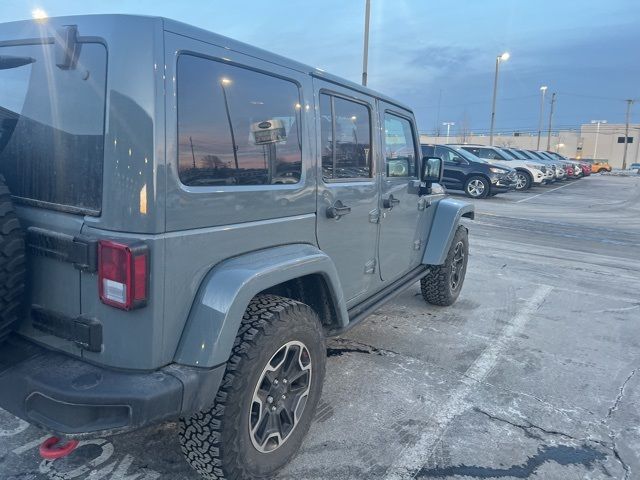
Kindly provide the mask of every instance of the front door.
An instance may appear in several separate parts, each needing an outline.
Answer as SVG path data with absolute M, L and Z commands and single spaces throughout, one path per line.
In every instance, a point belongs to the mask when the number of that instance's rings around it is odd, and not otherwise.
M 385 283 L 395 280 L 419 264 L 428 232 L 420 220 L 427 207 L 428 200 L 419 196 L 418 165 L 419 151 L 415 126 L 411 114 L 394 106 L 380 102 L 379 107 L 382 129 L 381 208 L 382 212 L 379 247 L 380 274 Z
M 468 168 L 468 162 L 459 155 L 453 150 L 440 146 L 436 146 L 435 151 L 435 156 L 440 157 L 444 163 L 444 168 L 443 183 L 448 188 L 458 190 L 463 190 L 465 186 L 466 172 Z
M 317 235 L 320 248 L 331 257 L 337 269 L 348 307 L 358 303 L 358 299 L 378 284 L 376 250 L 378 230 L 378 184 L 374 170 L 376 153 L 378 149 L 374 134 L 375 112 L 373 99 L 359 92 L 314 79 L 317 101 L 320 114 L 316 116 L 316 128 L 319 135 L 318 147 L 319 167 L 317 222 Z

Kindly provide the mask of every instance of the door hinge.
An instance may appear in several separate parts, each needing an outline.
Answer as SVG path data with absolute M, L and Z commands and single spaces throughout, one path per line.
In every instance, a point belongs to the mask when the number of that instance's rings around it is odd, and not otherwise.
M 380 222 L 380 210 L 377 208 L 369 212 L 369 222 L 372 223 L 376 224 Z
M 377 260 L 373 259 L 366 262 L 365 267 L 365 274 L 371 274 L 375 273 L 376 267 L 376 261 Z

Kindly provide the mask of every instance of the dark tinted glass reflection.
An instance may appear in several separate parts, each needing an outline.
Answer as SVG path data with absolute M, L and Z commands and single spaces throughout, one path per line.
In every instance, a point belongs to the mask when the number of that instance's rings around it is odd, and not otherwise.
M 367 178 L 371 176 L 371 142 L 370 113 L 368 108 L 364 105 L 341 98 L 321 95 L 320 101 L 321 117 L 321 152 L 324 179 L 357 178 Z
M 101 44 L 83 43 L 75 68 L 63 69 L 56 66 L 55 46 L 47 44 L 0 47 L 0 136 L 0 172 L 4 175 L 12 194 L 20 198 L 96 212 L 101 208 L 104 137 L 105 87 L 107 59 L 106 48 Z
M 299 182 L 301 175 L 301 110 L 298 87 L 292 82 L 257 72 L 189 55 L 182 55 L 178 62 L 178 100 L 179 174 L 183 184 L 195 186 L 287 184 Z
M 409 177 L 414 175 L 415 167 L 415 146 L 413 132 L 410 122 L 406 119 L 389 113 L 385 113 L 384 118 L 384 129 L 386 173 L 388 177 Z

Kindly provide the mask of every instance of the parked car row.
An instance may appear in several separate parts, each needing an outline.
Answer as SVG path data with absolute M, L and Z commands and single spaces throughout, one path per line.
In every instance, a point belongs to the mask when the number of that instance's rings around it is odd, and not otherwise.
M 449 189 L 464 191 L 466 195 L 472 198 L 483 198 L 510 191 L 523 191 L 535 186 L 561 181 L 580 178 L 591 174 L 591 164 L 573 160 L 554 152 L 549 152 L 481 145 L 457 144 L 438 145 L 422 144 L 422 156 L 436 156 L 442 158 L 444 165 L 443 185 Z

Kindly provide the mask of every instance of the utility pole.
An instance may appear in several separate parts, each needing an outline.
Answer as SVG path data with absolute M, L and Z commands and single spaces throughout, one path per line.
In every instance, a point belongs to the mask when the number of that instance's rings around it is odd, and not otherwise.
M 551 140 L 552 121 L 553 117 L 556 94 L 554 91 L 552 94 L 550 111 L 548 129 L 547 150 L 548 151 L 550 150 Z
M 190 142 L 192 157 L 192 162 L 193 160 L 192 167 L 194 170 L 196 167 L 196 162 L 195 157 L 193 144 L 191 135 L 189 138 Z
M 629 132 L 630 115 L 631 111 L 631 107 L 634 102 L 634 99 L 627 99 L 626 121 L 625 126 L 625 134 L 624 149 L 622 165 L 622 170 L 626 169 L 626 163 L 628 146 Z
M 364 42 L 363 61 L 362 84 L 363 86 L 367 86 L 368 64 L 369 33 L 370 13 L 370 0 L 365 0 L 365 19 Z
M 540 110 L 539 119 L 539 126 L 538 131 L 537 146 L 536 150 L 540 150 L 541 133 L 543 126 L 544 103 L 544 102 L 546 91 L 548 87 L 546 86 L 542 86 L 540 87 L 541 95 Z

